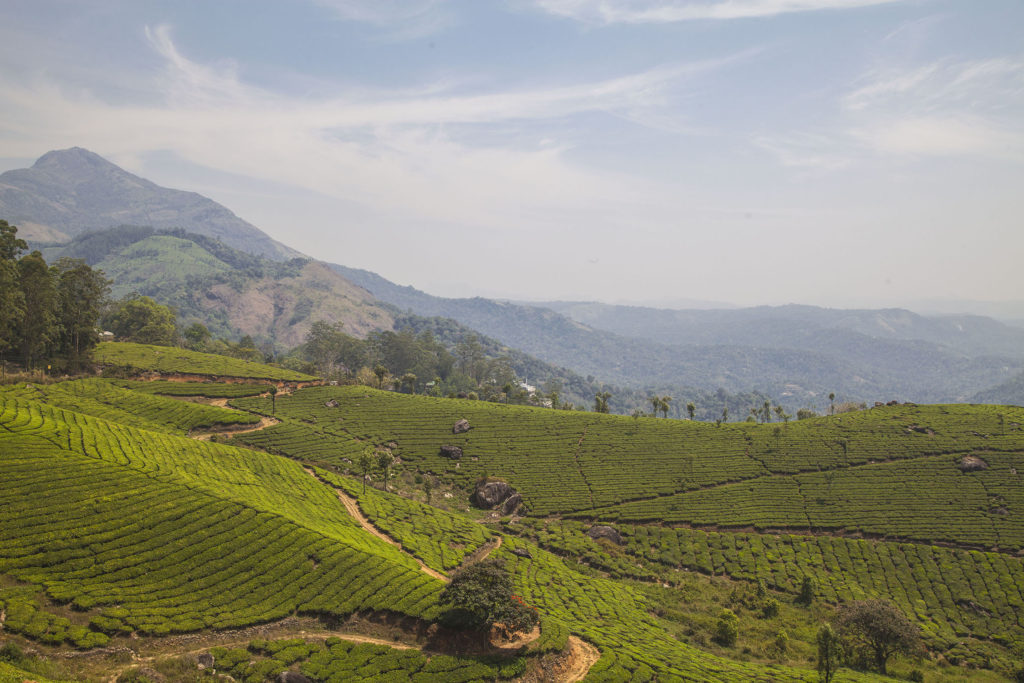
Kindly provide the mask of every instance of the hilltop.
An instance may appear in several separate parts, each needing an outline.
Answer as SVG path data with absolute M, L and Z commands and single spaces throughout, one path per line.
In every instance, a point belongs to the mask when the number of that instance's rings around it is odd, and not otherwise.
M 22 228 L 22 237 L 37 242 L 60 243 L 84 232 L 127 224 L 150 226 L 156 228 L 185 228 L 216 238 L 240 250 L 274 259 L 297 257 L 299 253 L 274 240 L 221 205 L 197 193 L 165 188 L 126 171 L 93 152 L 75 147 L 46 153 L 30 168 L 7 171 L 0 175 L 0 215 Z

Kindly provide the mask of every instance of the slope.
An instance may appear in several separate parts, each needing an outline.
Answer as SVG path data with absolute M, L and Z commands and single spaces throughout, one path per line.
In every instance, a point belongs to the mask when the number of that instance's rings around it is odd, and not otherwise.
M 38 242 L 62 242 L 83 232 L 127 224 L 150 226 L 158 228 L 185 228 L 220 240 L 240 250 L 274 259 L 282 259 L 298 256 L 297 252 L 274 240 L 221 205 L 197 193 L 164 188 L 122 169 L 90 151 L 78 147 L 45 153 L 31 168 L 8 171 L 0 175 L 0 215 L 22 229 L 21 237 Z

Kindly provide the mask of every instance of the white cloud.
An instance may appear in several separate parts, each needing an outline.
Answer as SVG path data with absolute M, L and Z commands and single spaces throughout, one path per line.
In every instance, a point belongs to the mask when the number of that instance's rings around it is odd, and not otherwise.
M 697 20 L 721 20 L 765 17 L 798 12 L 851 9 L 904 1 L 900 0 L 719 0 L 715 1 L 671 0 L 535 0 L 535 4 L 543 10 L 553 14 L 592 24 L 616 24 L 670 23 Z
M 1024 58 L 1000 58 L 984 60 L 944 60 L 916 66 L 874 68 L 864 73 L 838 101 L 835 116 L 831 123 L 812 132 L 766 135 L 754 138 L 754 144 L 776 156 L 783 165 L 834 170 L 875 157 L 892 157 L 908 159 L 935 157 L 970 157 L 1006 161 L 1024 161 Z
M 455 14 L 447 8 L 448 0 L 314 0 L 315 3 L 330 10 L 341 20 L 358 22 L 372 25 L 385 31 L 385 39 L 399 41 L 420 38 L 440 32 L 456 23 Z

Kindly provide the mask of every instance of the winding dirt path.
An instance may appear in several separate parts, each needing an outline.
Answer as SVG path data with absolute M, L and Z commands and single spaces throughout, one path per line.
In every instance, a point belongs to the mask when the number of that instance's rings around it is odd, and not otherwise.
M 564 673 L 563 681 L 574 683 L 584 679 L 593 665 L 600 659 L 601 653 L 596 647 L 575 636 L 569 636 L 567 643 L 567 648 L 569 652 L 567 669 Z
M 376 527 L 364 516 L 359 507 L 357 501 L 342 490 L 317 477 L 315 471 L 307 467 L 303 467 L 305 471 L 316 480 L 332 488 L 348 513 L 359 523 L 362 528 L 373 535 L 398 548 L 404 553 L 416 561 L 422 571 L 431 576 L 447 583 L 449 578 L 426 565 L 423 561 L 406 551 L 400 543 L 386 534 Z
M 234 435 L 259 431 L 280 423 L 280 420 L 265 415 L 256 426 L 243 428 L 239 429 L 225 428 L 214 430 L 193 431 L 189 433 L 190 438 L 203 441 L 209 440 L 211 436 L 225 434 L 230 435 Z

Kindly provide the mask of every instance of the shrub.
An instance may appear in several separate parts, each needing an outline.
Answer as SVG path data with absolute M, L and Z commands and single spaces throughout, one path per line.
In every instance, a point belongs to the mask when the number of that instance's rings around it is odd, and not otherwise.
M 738 638 L 738 617 L 730 609 L 723 609 L 718 618 L 714 638 L 715 641 L 724 646 L 730 647 L 734 645 Z

